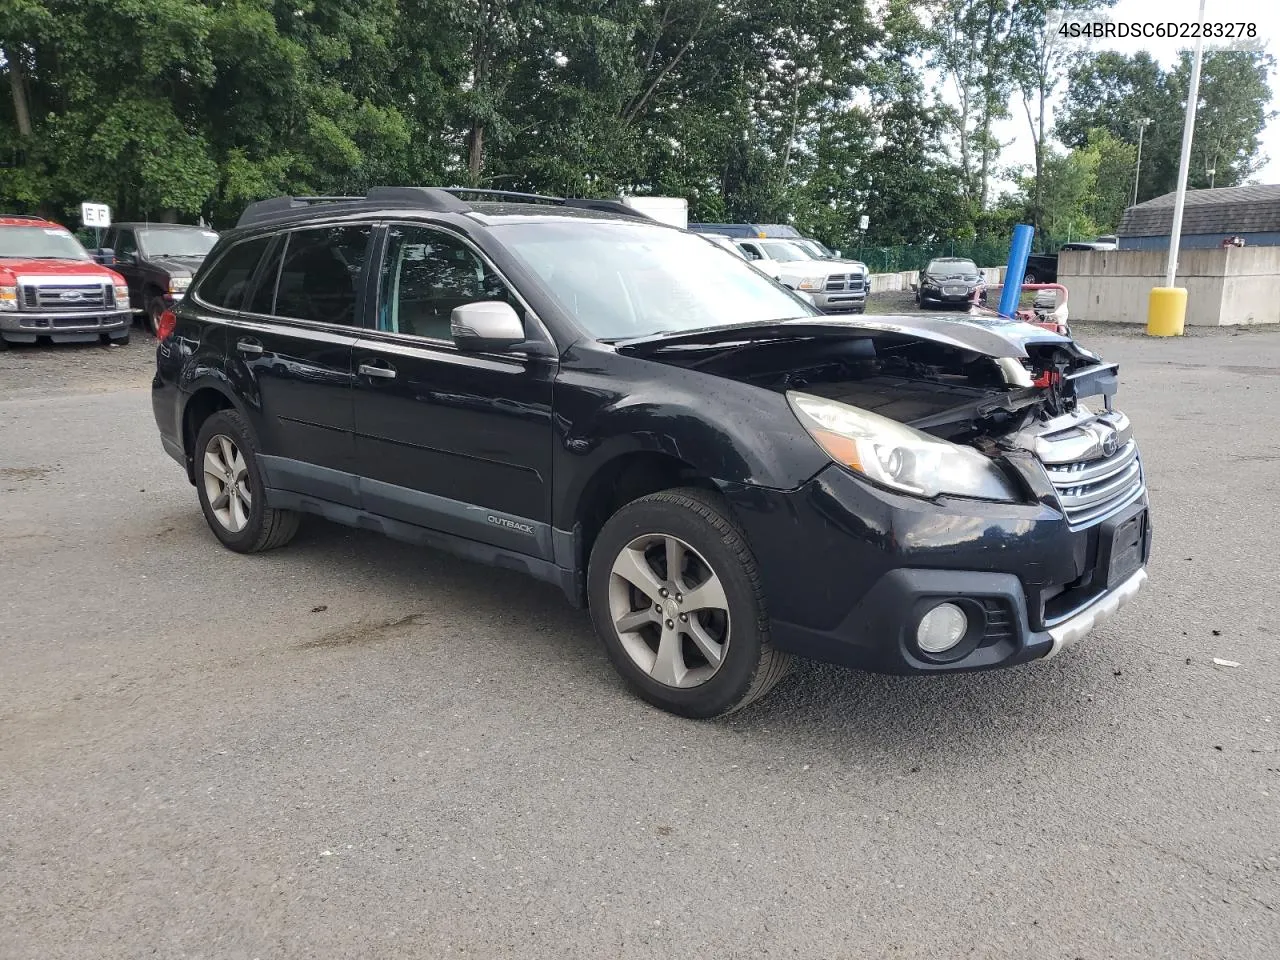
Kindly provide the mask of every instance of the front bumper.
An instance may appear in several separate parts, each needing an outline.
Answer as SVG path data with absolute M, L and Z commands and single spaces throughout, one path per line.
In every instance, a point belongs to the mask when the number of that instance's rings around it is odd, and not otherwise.
M 866 305 L 866 291 L 847 291 L 835 293 L 817 292 L 809 293 L 813 298 L 816 307 L 826 313 L 834 313 L 849 312 L 860 313 L 865 311 Z
M 981 295 L 982 287 L 978 286 L 967 286 L 963 292 L 957 293 L 944 292 L 943 288 L 931 287 L 922 287 L 920 291 L 920 297 L 922 301 L 959 304 L 973 300 L 976 295 Z
M 1151 540 L 1145 493 L 1112 516 L 1087 528 L 1073 528 L 1050 503 L 995 504 L 944 498 L 928 502 L 880 490 L 833 465 L 798 490 L 786 492 L 743 487 L 726 491 L 751 543 L 764 583 L 776 645 L 802 656 L 880 672 L 903 674 L 971 671 L 1005 667 L 1053 655 L 1082 638 L 1128 603 L 1144 585 Z M 971 626 L 956 649 L 935 657 L 917 648 L 915 637 L 921 616 L 942 600 L 959 604 Z M 1112 543 L 1122 530 L 1141 530 L 1140 564 L 1118 569 L 1113 582 L 1107 582 Z
M 34 342 L 39 337 L 48 337 L 56 342 L 92 340 L 104 334 L 122 337 L 129 332 L 132 315 L 129 309 L 112 309 L 80 312 L 62 311 L 57 312 L 9 311 L 0 314 L 0 336 L 11 342 Z

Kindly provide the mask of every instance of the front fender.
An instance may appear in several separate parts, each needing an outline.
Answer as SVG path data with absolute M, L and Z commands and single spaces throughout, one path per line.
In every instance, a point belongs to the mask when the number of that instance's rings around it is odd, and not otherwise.
M 831 462 L 799 425 L 782 394 L 727 379 L 650 360 L 613 354 L 591 356 L 591 363 L 571 352 L 564 357 L 555 390 L 556 450 L 553 514 L 557 526 L 568 530 L 582 495 L 598 472 L 620 456 L 641 452 L 660 453 L 684 463 L 711 482 L 792 490 L 806 482 Z

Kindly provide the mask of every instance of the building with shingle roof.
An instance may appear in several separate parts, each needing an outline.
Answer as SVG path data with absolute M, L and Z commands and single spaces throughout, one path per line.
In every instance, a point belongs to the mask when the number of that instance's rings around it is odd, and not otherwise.
M 1242 236 L 1247 246 L 1280 246 L 1280 183 L 1197 190 L 1188 190 L 1185 196 L 1181 242 L 1181 249 L 1218 248 L 1226 237 Z M 1176 194 L 1172 192 L 1126 209 L 1118 231 L 1120 250 L 1168 250 Z

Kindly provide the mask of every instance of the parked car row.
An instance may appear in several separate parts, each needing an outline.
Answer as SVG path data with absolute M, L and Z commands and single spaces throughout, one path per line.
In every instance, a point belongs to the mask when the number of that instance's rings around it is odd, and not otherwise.
M 41 217 L 25 215 L 0 215 L 0 348 L 11 342 L 33 342 L 44 336 L 55 342 L 128 342 L 134 317 L 141 314 L 155 333 L 161 314 L 180 298 L 218 237 L 217 232 L 196 226 L 146 223 L 118 223 L 109 228 L 104 247 L 89 252 L 64 226 Z
M 730 224 L 689 224 L 691 230 L 744 257 L 760 270 L 787 287 L 807 295 L 823 313 L 864 313 L 871 280 L 866 265 L 858 261 L 841 258 L 838 251 L 833 252 L 817 241 L 802 237 L 793 227 L 782 225 Z

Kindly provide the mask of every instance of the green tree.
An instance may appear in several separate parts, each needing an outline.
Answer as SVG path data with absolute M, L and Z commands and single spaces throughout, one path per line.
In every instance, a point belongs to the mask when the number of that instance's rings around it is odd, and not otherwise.
M 1145 52 L 1130 56 L 1105 51 L 1072 69 L 1064 101 L 1057 114 L 1058 135 L 1068 146 L 1085 147 L 1091 130 L 1104 129 L 1116 138 L 1136 145 L 1140 121 L 1146 120 L 1139 177 L 1139 202 L 1175 190 L 1190 64 L 1190 54 L 1184 54 L 1175 68 L 1166 71 Z M 1267 106 L 1271 99 L 1270 75 L 1276 63 L 1266 52 L 1228 52 L 1211 50 L 1205 53 L 1189 177 L 1191 188 L 1208 187 L 1211 169 L 1217 171 L 1212 179 L 1216 187 L 1243 183 L 1259 167 L 1259 136 L 1272 115 Z

